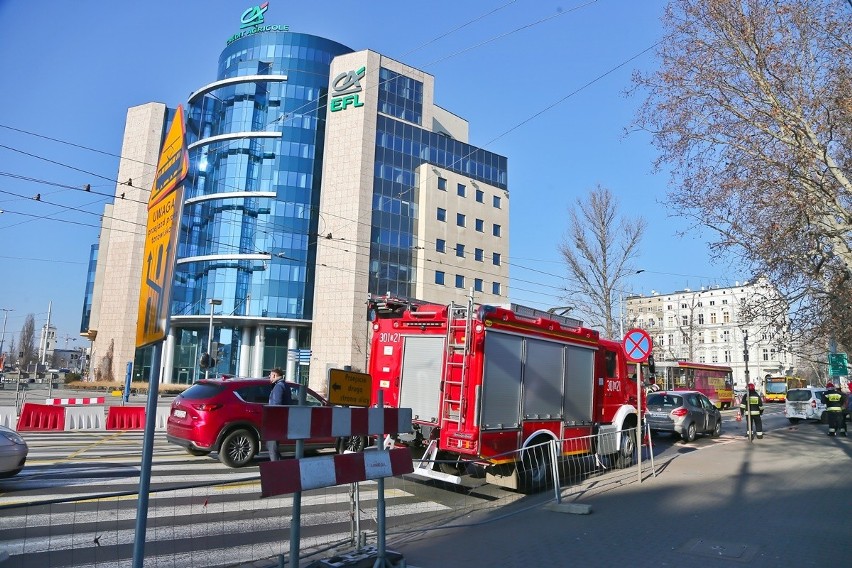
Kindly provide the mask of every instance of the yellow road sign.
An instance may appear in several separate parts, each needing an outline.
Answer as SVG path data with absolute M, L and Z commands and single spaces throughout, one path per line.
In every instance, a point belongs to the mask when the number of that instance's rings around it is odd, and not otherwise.
M 188 170 L 188 159 L 184 139 L 184 120 L 182 107 L 179 106 L 168 133 L 158 162 L 157 175 L 152 188 L 148 204 L 148 216 L 143 261 L 137 322 L 136 346 L 141 347 L 164 339 L 169 315 L 170 299 L 177 243 L 176 227 L 179 223 L 180 207 L 182 203 L 182 192 L 179 187 Z
M 329 369 L 329 403 L 340 405 L 369 407 L 371 403 L 372 378 L 370 374 L 337 369 Z

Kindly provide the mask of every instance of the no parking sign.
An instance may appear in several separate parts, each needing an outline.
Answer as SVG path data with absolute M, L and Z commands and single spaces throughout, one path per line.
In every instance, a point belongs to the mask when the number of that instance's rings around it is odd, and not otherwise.
M 646 362 L 652 350 L 653 344 L 648 333 L 644 330 L 636 328 L 628 331 L 623 340 L 623 347 L 627 357 L 630 362 L 639 363 Z

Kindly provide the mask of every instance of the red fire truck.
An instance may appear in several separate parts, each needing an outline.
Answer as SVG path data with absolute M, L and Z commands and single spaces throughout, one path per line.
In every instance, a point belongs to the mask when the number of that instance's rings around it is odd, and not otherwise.
M 550 474 L 549 452 L 532 451 L 546 441 L 561 440 L 562 457 L 605 455 L 612 466 L 627 467 L 634 459 L 637 402 L 636 381 L 629 376 L 622 344 L 601 338 L 596 331 L 575 325 L 578 321 L 533 309 L 467 305 L 404 304 L 382 299 L 371 306 L 372 338 L 369 369 L 373 379 L 373 404 L 381 391 L 385 407 L 411 407 L 415 434 L 401 437 L 403 443 L 425 448 L 425 457 L 457 460 L 458 466 L 474 464 L 484 467 L 487 482 L 515 489 L 532 489 Z M 429 476 L 458 481 L 461 477 L 445 475 L 430 468 Z

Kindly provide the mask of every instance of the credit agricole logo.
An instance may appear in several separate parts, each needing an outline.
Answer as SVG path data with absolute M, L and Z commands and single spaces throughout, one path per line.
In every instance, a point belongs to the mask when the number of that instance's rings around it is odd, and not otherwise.
M 269 6 L 269 1 L 247 9 L 241 14 L 240 21 L 240 31 L 232 36 L 227 41 L 227 45 L 246 36 L 264 32 L 278 31 L 289 32 L 289 26 L 276 24 L 268 25 L 264 24 L 264 15 Z
M 366 67 L 361 67 L 359 70 L 344 72 L 335 77 L 332 83 L 332 97 L 330 103 L 330 111 L 335 112 L 340 111 L 350 107 L 360 107 L 365 104 L 359 100 L 359 95 L 362 90 L 360 82 L 364 77 Z

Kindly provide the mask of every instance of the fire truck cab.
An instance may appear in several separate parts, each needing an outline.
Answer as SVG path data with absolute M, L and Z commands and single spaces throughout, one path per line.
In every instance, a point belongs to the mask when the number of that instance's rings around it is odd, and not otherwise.
M 539 484 L 551 469 L 545 452 L 530 449 L 557 439 L 563 457 L 599 454 L 615 467 L 625 467 L 633 461 L 638 408 L 636 383 L 628 374 L 625 355 L 619 342 L 602 339 L 595 330 L 571 325 L 567 318 L 529 309 L 522 311 L 470 303 L 466 305 L 410 304 L 401 305 L 387 304 L 373 321 L 369 369 L 373 379 L 373 404 L 381 390 L 384 406 L 411 408 L 415 433 L 398 437 L 400 442 L 425 448 L 426 454 L 440 460 L 457 459 L 459 465 L 474 463 L 484 467 L 487 482 L 523 491 Z M 429 468 L 422 474 L 451 481 L 461 480 L 456 476 Z

